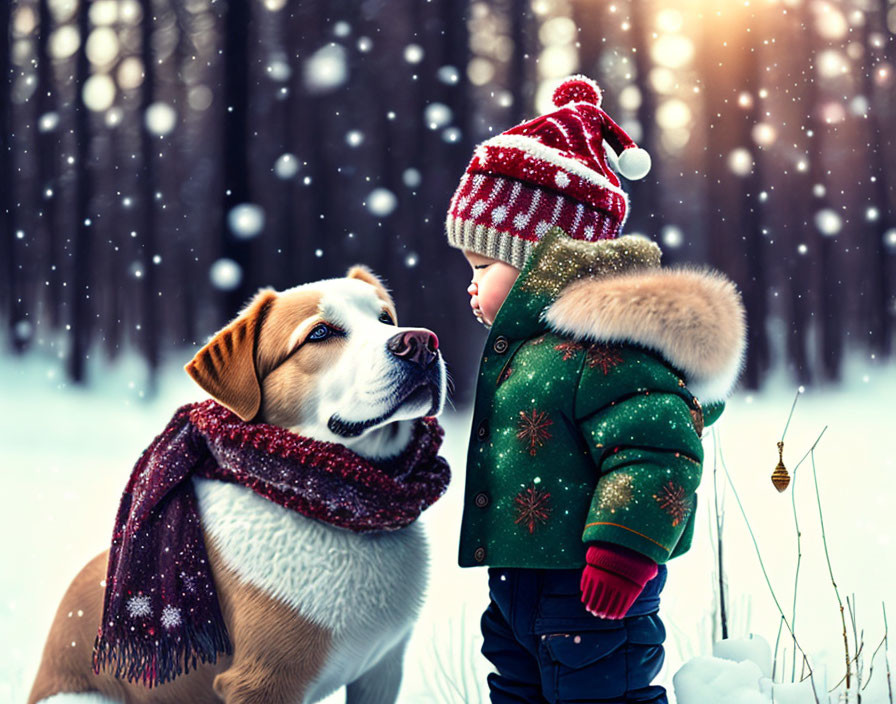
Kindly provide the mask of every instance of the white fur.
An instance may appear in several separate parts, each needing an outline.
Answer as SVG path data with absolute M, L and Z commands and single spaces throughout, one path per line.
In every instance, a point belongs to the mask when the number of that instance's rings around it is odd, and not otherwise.
M 312 702 L 356 679 L 378 663 L 379 659 L 408 635 L 421 605 L 427 570 L 427 547 L 422 528 L 416 523 L 400 531 L 362 534 L 334 528 L 281 507 L 240 486 L 213 480 L 193 479 L 203 524 L 225 564 L 244 580 L 333 633 L 332 650 L 325 667 L 311 687 L 304 701 Z

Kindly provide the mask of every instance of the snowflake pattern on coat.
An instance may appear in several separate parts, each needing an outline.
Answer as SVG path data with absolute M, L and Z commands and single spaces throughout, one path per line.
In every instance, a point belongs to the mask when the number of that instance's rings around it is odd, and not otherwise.
M 535 456 L 538 449 L 544 445 L 546 441 L 552 437 L 547 428 L 554 424 L 546 412 L 533 408 L 530 415 L 523 411 L 519 411 L 520 419 L 518 423 L 518 427 L 517 438 L 521 440 L 528 445 L 528 451 L 531 456 Z
M 573 341 L 565 341 L 555 345 L 554 349 L 562 353 L 562 361 L 568 361 L 575 358 L 576 354 L 586 347 L 581 343 Z
M 615 367 L 623 362 L 623 359 L 616 347 L 608 345 L 597 344 L 593 344 L 588 348 L 587 357 L 587 363 L 590 368 L 600 367 L 602 372 L 605 376 Z
M 669 480 L 662 488 L 659 494 L 652 497 L 658 502 L 661 509 L 667 512 L 672 517 L 672 525 L 676 526 L 687 519 L 690 513 L 691 508 L 688 496 L 683 487 L 682 487 Z
M 525 526 L 530 534 L 534 533 L 537 526 L 548 522 L 553 509 L 549 505 L 551 493 L 538 489 L 535 485 L 531 485 L 516 496 L 514 500 L 517 516 L 514 524 Z

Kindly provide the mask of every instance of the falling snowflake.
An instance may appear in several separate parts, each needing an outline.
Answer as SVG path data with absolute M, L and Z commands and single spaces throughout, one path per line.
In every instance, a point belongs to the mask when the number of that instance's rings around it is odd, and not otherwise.
M 130 598 L 127 603 L 126 606 L 128 613 L 131 618 L 140 618 L 150 616 L 152 612 L 151 600 L 149 596 L 145 595 L 138 595 Z
M 171 629 L 181 625 L 182 619 L 180 609 L 170 604 L 164 607 L 161 616 L 161 623 L 164 628 Z
M 587 361 L 590 368 L 600 367 L 604 375 L 607 375 L 612 368 L 623 362 L 623 358 L 615 347 L 597 344 L 594 344 L 589 347 L 587 355 Z
M 660 508 L 667 512 L 672 518 L 672 525 L 675 526 L 688 518 L 691 509 L 689 500 L 683 487 L 677 485 L 673 482 L 669 481 L 662 488 L 659 495 L 654 494 L 653 498 L 658 502 Z
M 631 474 L 615 472 L 600 481 L 598 493 L 599 497 L 598 506 L 600 510 L 607 510 L 611 513 L 626 506 L 630 503 L 633 493 L 632 478 Z
M 554 349 L 558 351 L 562 352 L 562 361 L 568 361 L 574 358 L 578 352 L 584 349 L 584 345 L 578 342 L 570 341 L 565 341 L 555 346 Z
M 524 411 L 520 411 L 520 419 L 518 426 L 517 438 L 528 444 L 529 452 L 530 456 L 535 456 L 538 448 L 543 446 L 546 440 L 552 437 L 547 428 L 553 424 L 553 421 L 549 419 L 547 412 L 541 412 L 533 408 L 531 414 L 528 414 Z
M 536 527 L 540 524 L 545 524 L 549 520 L 552 510 L 549 505 L 550 493 L 538 489 L 533 485 L 518 494 L 515 498 L 517 517 L 514 524 L 525 525 L 530 534 L 534 533 Z

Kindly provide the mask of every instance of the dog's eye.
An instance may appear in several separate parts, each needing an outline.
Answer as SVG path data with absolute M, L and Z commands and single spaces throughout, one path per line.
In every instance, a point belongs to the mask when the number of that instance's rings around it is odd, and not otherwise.
M 383 311 L 380 315 L 378 319 L 381 322 L 390 325 L 395 325 L 395 322 L 387 311 Z
M 335 331 L 329 326 L 323 323 L 319 323 L 311 330 L 307 338 L 307 340 L 312 342 L 321 341 L 330 337 L 335 334 Z

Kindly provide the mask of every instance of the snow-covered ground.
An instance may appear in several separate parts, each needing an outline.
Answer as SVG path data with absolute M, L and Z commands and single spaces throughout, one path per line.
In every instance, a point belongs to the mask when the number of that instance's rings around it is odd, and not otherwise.
M 54 362 L 34 357 L 24 360 L 0 359 L 0 465 L 3 485 L 0 494 L 0 638 L 6 655 L 0 659 L 0 702 L 24 702 L 49 625 L 64 588 L 83 563 L 107 544 L 118 499 L 134 460 L 180 404 L 201 396 L 176 364 L 162 375 L 158 394 L 150 400 L 141 399 L 142 369 L 133 361 L 95 371 L 96 384 L 88 390 L 68 387 Z M 816 452 L 818 477 L 833 568 L 843 596 L 855 594 L 860 629 L 864 631 L 866 666 L 883 633 L 881 602 L 886 599 L 896 624 L 896 467 L 889 443 L 895 422 L 891 404 L 896 392 L 896 367 L 855 362 L 848 368 L 843 388 L 807 391 L 801 398 L 787 436 L 784 459 L 791 470 L 825 425 L 830 426 Z M 485 569 L 462 570 L 456 566 L 456 542 L 461 513 L 464 456 L 469 417 L 464 410 L 445 415 L 446 453 L 456 475 L 448 494 L 424 516 L 433 549 L 429 594 L 407 657 L 400 702 L 485 702 L 487 664 L 479 654 L 479 616 L 487 601 Z M 760 395 L 737 394 L 717 427 L 724 455 L 749 516 L 779 601 L 791 616 L 796 545 L 790 490 L 779 496 L 768 479 L 777 461 L 776 447 L 796 389 L 780 376 Z M 691 552 L 671 563 L 661 611 L 668 631 L 666 664 L 659 681 L 672 691 L 672 675 L 691 657 L 712 654 L 716 583 L 709 510 L 713 503 L 712 436 L 707 432 L 707 460 L 698 513 L 698 531 Z M 819 682 L 833 688 L 844 671 L 840 617 L 823 554 L 810 464 L 797 471 L 795 487 L 803 550 L 796 621 L 797 638 L 811 654 Z M 774 647 L 779 620 L 743 521 L 730 491 L 725 494 L 725 565 L 728 577 L 731 636 L 759 633 Z M 873 679 L 862 697 L 865 704 L 887 703 L 882 649 L 875 660 Z M 777 677 L 790 676 L 792 645 L 784 633 L 779 650 Z M 713 703 L 766 700 L 717 698 Z M 726 484 L 720 467 L 719 486 Z M 343 701 L 340 693 L 327 702 Z

